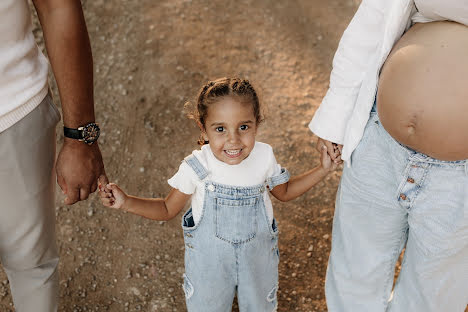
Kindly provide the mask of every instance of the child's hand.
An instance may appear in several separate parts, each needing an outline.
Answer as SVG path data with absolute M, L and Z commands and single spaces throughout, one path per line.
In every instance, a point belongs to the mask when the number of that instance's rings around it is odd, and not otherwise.
M 117 185 L 113 183 L 110 183 L 105 186 L 100 187 L 99 195 L 101 199 L 101 201 L 104 206 L 113 208 L 118 209 L 122 209 L 125 202 L 127 198 L 127 196 L 124 191 L 121 190 Z
M 340 157 L 341 155 L 337 156 L 339 157 L 333 161 L 327 151 L 327 147 L 323 145 L 321 152 L 321 157 L 320 159 L 322 168 L 328 172 L 330 172 L 336 170 L 338 166 L 342 163 L 342 161 Z

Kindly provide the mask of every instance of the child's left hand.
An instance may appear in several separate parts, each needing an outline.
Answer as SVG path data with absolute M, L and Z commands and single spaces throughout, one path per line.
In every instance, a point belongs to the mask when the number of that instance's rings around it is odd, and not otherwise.
M 323 146 L 321 152 L 321 156 L 320 160 L 322 168 L 327 171 L 330 172 L 336 170 L 338 167 L 342 162 L 341 158 L 340 157 L 333 161 L 327 151 L 327 147 L 325 146 Z

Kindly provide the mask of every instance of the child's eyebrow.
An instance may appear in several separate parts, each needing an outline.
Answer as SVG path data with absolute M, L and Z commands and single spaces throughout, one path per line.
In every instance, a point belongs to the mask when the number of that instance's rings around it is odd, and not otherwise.
M 226 123 L 222 122 L 215 122 L 211 124 L 210 127 L 215 126 L 222 126 Z M 239 124 L 250 124 L 255 123 L 251 120 L 246 120 L 248 121 L 240 121 Z
M 211 124 L 210 127 L 212 126 L 223 125 L 225 124 L 222 122 L 215 122 Z

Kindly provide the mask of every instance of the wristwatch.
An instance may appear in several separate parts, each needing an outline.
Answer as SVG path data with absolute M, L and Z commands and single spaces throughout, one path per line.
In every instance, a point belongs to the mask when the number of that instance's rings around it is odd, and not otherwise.
M 91 145 L 95 142 L 96 142 L 100 134 L 100 129 L 97 123 L 92 122 L 80 127 L 76 129 L 64 127 L 64 136 L 68 138 L 75 139 L 82 141 L 87 144 Z

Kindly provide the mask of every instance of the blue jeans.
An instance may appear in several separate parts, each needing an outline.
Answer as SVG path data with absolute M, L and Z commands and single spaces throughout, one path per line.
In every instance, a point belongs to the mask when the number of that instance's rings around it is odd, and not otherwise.
M 468 302 L 468 161 L 441 161 L 407 148 L 392 138 L 382 126 L 376 113 L 372 111 L 362 139 L 352 156 L 350 169 L 345 166 L 337 195 L 333 227 L 332 246 L 326 280 L 326 295 L 329 312 L 353 311 L 386 312 L 463 312 Z M 391 301 L 395 264 L 403 248 L 406 248 L 401 270 Z
M 268 185 L 271 189 L 276 185 L 288 182 L 289 174 L 285 169 L 281 174 L 270 179 L 265 184 L 249 187 L 239 187 L 223 185 L 209 181 L 209 173 L 194 156 L 185 159 L 201 180 L 205 181 L 205 197 L 202 215 L 198 223 L 194 224 L 191 208 L 184 214 L 182 222 L 185 245 L 185 262 L 184 287 L 188 312 L 230 312 L 235 294 L 237 294 L 240 312 L 269 312 L 276 311 L 277 301 L 279 252 L 278 247 L 278 230 L 275 219 L 270 224 L 262 197 Z

